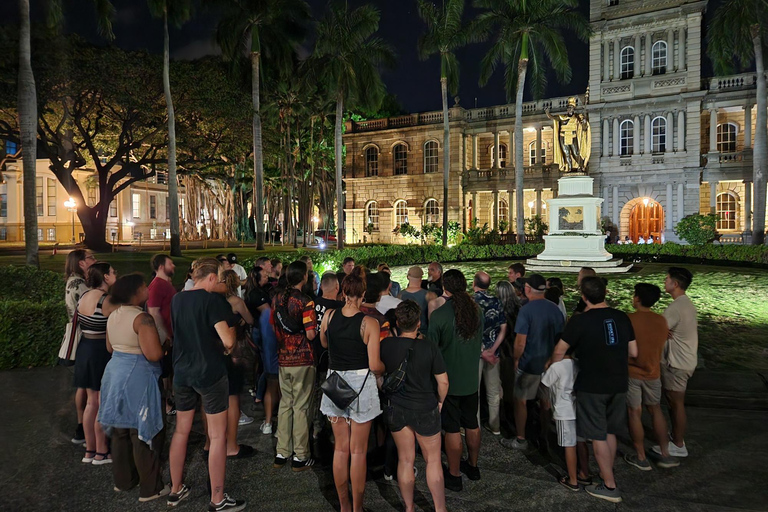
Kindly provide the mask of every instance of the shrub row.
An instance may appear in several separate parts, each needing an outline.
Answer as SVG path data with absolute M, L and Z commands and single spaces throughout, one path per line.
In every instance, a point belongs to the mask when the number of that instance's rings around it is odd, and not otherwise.
M 32 300 L 0 300 L 0 370 L 4 370 L 23 367 L 50 366 L 56 362 L 58 351 L 67 321 L 66 309 L 63 301 L 55 302 L 39 302 Z M 58 297 L 63 296 L 63 291 L 58 293 Z
M 59 301 L 63 299 L 65 292 L 65 281 L 61 273 L 46 270 L 42 270 L 27 266 L 15 266 L 9 265 L 0 267 L 0 301 L 11 300 L 27 300 L 35 302 L 52 301 Z
M 608 245 L 607 250 L 616 256 L 632 261 L 642 261 L 672 263 L 683 262 L 687 263 L 748 266 L 768 266 L 768 246 L 725 244 L 683 245 L 671 243 L 663 244 L 637 245 Z

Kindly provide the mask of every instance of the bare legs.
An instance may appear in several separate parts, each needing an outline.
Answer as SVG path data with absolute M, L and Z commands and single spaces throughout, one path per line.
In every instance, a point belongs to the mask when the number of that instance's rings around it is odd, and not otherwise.
M 440 447 L 441 441 L 439 433 L 429 437 L 421 436 L 413 432 L 408 426 L 401 431 L 392 433 L 398 452 L 398 471 L 397 480 L 405 505 L 406 512 L 414 512 L 413 492 L 415 480 L 413 470 L 415 455 L 415 448 L 414 435 L 420 446 L 427 465 L 427 482 L 434 501 L 435 512 L 446 512 L 444 482 L 441 462 Z
M 176 417 L 176 426 L 169 449 L 169 462 L 172 488 L 171 493 L 178 493 L 181 489 L 183 482 L 183 473 L 186 455 L 186 451 L 188 440 L 192 425 L 195 411 L 191 410 L 189 411 L 178 411 Z
M 593 440 L 593 448 L 600 472 L 602 478 L 607 488 L 616 488 L 613 470 L 614 463 L 617 447 L 617 440 L 615 435 L 611 434 L 607 434 L 606 440 L 599 441 Z
M 228 399 L 227 421 L 226 430 L 226 451 L 227 455 L 236 455 L 239 451 L 239 447 L 237 439 L 240 414 L 240 400 L 239 395 L 231 395 Z
M 350 420 L 349 425 L 344 418 L 328 417 L 331 421 L 335 440 L 333 467 L 334 480 L 339 498 L 342 512 L 362 512 L 367 467 L 366 459 L 368 439 L 372 422 L 358 423 Z M 352 490 L 352 508 L 350 504 L 348 484 L 351 480 Z
M 86 442 L 86 450 L 103 454 L 106 454 L 108 450 L 105 434 L 101 426 L 97 421 L 100 399 L 100 392 L 95 390 L 87 389 L 87 403 L 83 415 L 83 426 Z
M 589 469 L 589 450 L 586 441 L 578 441 L 577 444 L 578 473 L 578 475 L 585 480 L 588 479 L 590 474 Z
M 265 424 L 271 424 L 275 405 L 279 400 L 279 387 L 277 379 L 267 377 L 266 384 L 266 389 L 263 400 L 265 415 Z
M 687 426 L 687 420 L 684 403 L 685 395 L 685 391 L 666 391 L 666 395 L 670 410 L 669 409 L 672 429 L 673 442 L 679 447 L 684 446 L 684 438 Z
M 83 424 L 84 420 L 84 412 L 86 407 L 87 397 L 87 393 L 85 388 L 77 388 L 75 395 L 75 401 L 77 417 L 78 424 Z
M 574 485 L 578 485 L 577 470 L 577 448 L 574 446 L 568 446 L 564 448 L 566 465 L 568 474 L 568 478 L 569 484 Z
M 629 428 L 632 441 L 639 460 L 645 460 L 644 431 L 642 423 L 642 407 L 628 408 Z M 667 425 L 659 404 L 646 406 L 652 419 L 653 429 L 661 450 L 663 458 L 669 457 L 667 431 Z
M 525 431 L 527 419 L 527 401 L 514 398 L 514 410 L 516 433 L 517 440 L 526 440 Z

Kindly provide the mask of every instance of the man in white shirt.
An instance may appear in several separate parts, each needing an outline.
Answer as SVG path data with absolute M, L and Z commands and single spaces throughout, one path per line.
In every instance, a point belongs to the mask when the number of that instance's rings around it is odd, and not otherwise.
M 379 300 L 376 304 L 376 309 L 382 314 L 386 314 L 386 312 L 397 307 L 402 301 L 402 300 L 391 295 L 391 288 L 392 284 L 389 272 L 380 271 L 376 273 L 377 276 L 380 281 L 382 289 L 382 294 Z
M 642 245 L 646 244 L 646 241 L 642 235 L 640 235 L 637 243 L 638 245 Z
M 674 300 L 663 313 L 669 328 L 669 333 L 661 361 L 661 374 L 662 386 L 669 403 L 673 442 L 669 444 L 669 454 L 673 457 L 687 457 L 688 453 L 684 440 L 687 423 L 684 402 L 687 382 L 693 374 L 697 366 L 698 335 L 697 310 L 685 292 L 692 282 L 692 273 L 686 269 L 679 267 L 670 267 L 664 282 L 665 291 L 671 295 Z M 660 454 L 661 450 L 658 445 L 653 447 L 653 451 Z
M 243 299 L 243 291 L 242 287 L 245 283 L 247 278 L 247 273 L 243 267 L 239 265 L 237 257 L 235 253 L 228 253 L 226 258 L 232 269 L 238 276 L 241 285 L 238 289 L 238 296 Z

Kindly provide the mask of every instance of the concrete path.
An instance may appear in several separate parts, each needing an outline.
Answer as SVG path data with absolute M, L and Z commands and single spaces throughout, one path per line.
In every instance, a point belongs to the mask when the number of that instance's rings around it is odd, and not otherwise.
M 496 437 L 484 432 L 480 463 L 483 478 L 477 482 L 464 481 L 465 490 L 459 494 L 447 491 L 448 509 L 455 512 L 636 510 L 641 511 L 705 511 L 768 510 L 768 438 L 766 434 L 768 412 L 693 407 L 689 409 L 690 433 L 687 440 L 691 456 L 677 469 L 639 472 L 619 459 L 616 464 L 617 480 L 623 491 L 624 502 L 617 506 L 592 498 L 583 492 L 572 493 L 558 486 L 553 475 L 562 470 L 538 452 L 523 454 L 501 448 Z M 70 371 L 62 368 L 0 372 L 0 511 L 110 511 L 121 512 L 166 510 L 165 501 L 138 504 L 138 492 L 114 493 L 110 467 L 81 464 L 83 449 L 68 442 L 75 424 Z M 253 445 L 260 451 L 253 459 L 228 462 L 226 491 L 234 497 L 247 499 L 253 511 L 338 511 L 330 468 L 295 474 L 288 469 L 272 470 L 274 439 L 258 432 L 260 411 L 254 411 L 257 421 L 240 429 L 240 441 Z M 186 482 L 193 487 L 192 496 L 178 511 L 205 511 L 208 500 L 202 454 L 203 436 L 198 434 L 191 437 Z M 366 508 L 373 512 L 404 511 L 396 483 L 383 481 L 379 473 L 367 483 Z M 422 458 L 417 458 L 418 475 L 416 489 L 417 510 L 432 510 Z

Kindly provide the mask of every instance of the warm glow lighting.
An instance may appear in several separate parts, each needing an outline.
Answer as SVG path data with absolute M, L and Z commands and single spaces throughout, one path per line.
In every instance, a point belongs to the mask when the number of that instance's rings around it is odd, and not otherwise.
M 535 130 L 535 128 L 533 127 L 527 127 L 525 130 L 529 132 L 534 132 Z
M 532 201 L 528 202 L 529 209 L 530 208 L 532 209 L 534 205 L 534 203 L 535 202 Z
M 643 204 L 646 206 L 648 206 L 649 203 L 649 199 L 648 198 L 644 198 L 643 200 Z
M 313 222 L 315 223 L 319 222 L 319 218 L 315 216 L 313 216 L 312 219 Z
M 76 203 L 74 199 L 70 197 L 66 202 L 65 200 L 64 206 L 69 209 L 73 209 L 76 207 Z
M 126 222 L 126 224 L 128 227 L 133 227 L 135 224 L 133 222 L 130 221 Z

